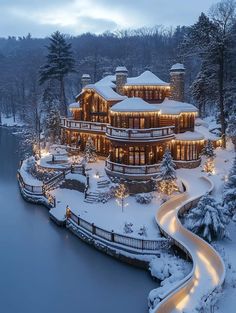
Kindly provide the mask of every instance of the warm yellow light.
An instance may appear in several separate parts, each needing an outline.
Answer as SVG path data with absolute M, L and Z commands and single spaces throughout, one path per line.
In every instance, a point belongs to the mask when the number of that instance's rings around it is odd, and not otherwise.
M 205 255 L 204 256 L 201 252 L 197 252 L 198 257 L 204 262 L 208 271 L 212 278 L 213 283 L 216 285 L 219 283 L 219 278 L 217 274 L 216 270 L 211 264 Z

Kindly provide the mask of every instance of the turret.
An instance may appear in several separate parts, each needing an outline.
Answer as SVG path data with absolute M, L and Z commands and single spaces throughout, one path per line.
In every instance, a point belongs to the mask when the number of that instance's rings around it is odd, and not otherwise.
M 173 65 L 170 70 L 170 99 L 182 102 L 184 102 L 184 95 L 185 75 L 185 68 L 183 64 L 177 63 Z
M 126 67 L 124 66 L 120 66 L 116 68 L 116 92 L 122 95 L 124 95 L 124 91 L 123 88 L 127 82 L 128 71 Z
M 83 74 L 81 80 L 81 84 L 83 89 L 86 85 L 87 85 L 91 83 L 91 78 L 89 74 Z

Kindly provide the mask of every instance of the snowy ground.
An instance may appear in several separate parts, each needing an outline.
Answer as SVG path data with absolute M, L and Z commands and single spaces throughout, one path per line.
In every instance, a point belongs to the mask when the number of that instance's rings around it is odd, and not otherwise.
M 2 125 L 5 126 L 9 127 L 16 126 L 20 127 L 24 126 L 24 122 L 23 124 L 19 119 L 19 118 L 16 117 L 16 120 L 14 121 L 13 117 L 8 117 L 4 115 L 1 116 Z
M 84 194 L 77 191 L 64 189 L 58 189 L 54 191 L 54 195 L 56 196 L 57 204 L 56 208 L 52 209 L 51 212 L 60 218 L 64 217 L 67 204 L 74 213 L 89 222 L 93 223 L 97 226 L 109 231 L 113 230 L 117 233 L 124 234 L 123 230 L 125 222 L 132 223 L 133 225 L 133 233 L 129 233 L 129 237 L 137 237 L 142 238 L 138 234 L 140 227 L 145 225 L 147 229 L 147 239 L 155 239 L 161 235 L 155 221 L 155 214 L 157 209 L 160 205 L 160 201 L 157 194 L 156 194 L 150 205 L 136 203 L 135 197 L 131 196 L 126 199 L 126 205 L 123 213 L 121 208 L 114 198 L 105 203 L 94 203 L 92 204 L 84 202 Z
M 223 312 L 231 313 L 235 313 L 236 303 L 236 223 L 231 222 L 228 229 L 230 234 L 231 240 L 225 240 L 219 243 L 219 247 L 224 250 L 225 256 L 225 260 L 227 271 L 225 285 L 224 283 L 223 295 L 219 298 L 219 302 L 217 303 L 215 313 L 225 313 Z

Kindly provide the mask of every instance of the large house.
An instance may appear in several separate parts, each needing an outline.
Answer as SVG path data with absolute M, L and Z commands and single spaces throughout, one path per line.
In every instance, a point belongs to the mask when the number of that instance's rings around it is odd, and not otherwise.
M 197 167 L 200 163 L 200 153 L 206 139 L 203 133 L 195 130 L 195 120 L 199 110 L 191 104 L 184 102 L 184 83 L 185 69 L 183 65 L 178 63 L 172 66 L 170 73 L 170 83 L 164 82 L 151 72 L 147 71 L 136 77 L 129 77 L 126 67 L 117 67 L 114 75 L 108 75 L 92 85 L 88 74 L 82 76 L 82 92 L 76 97 L 76 102 L 70 105 L 70 110 L 73 118 L 61 118 L 62 142 L 69 146 L 83 150 L 89 137 L 93 139 L 98 154 L 106 157 L 105 169 L 108 175 L 124 178 L 128 180 L 146 180 L 157 175 L 160 161 L 167 146 L 170 150 L 177 167 Z

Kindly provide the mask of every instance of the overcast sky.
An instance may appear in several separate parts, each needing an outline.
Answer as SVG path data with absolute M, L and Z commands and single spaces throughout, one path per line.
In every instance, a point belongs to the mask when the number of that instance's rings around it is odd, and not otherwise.
M 145 26 L 162 25 L 166 26 L 189 25 L 193 24 L 201 12 L 208 12 L 210 5 L 219 1 L 215 0 L 115 0 L 19 0 L 0 0 L 0 37 L 11 35 L 18 36 L 25 35 L 30 32 L 35 37 L 42 37 L 50 35 L 53 31 L 58 30 L 68 34 L 77 35 L 84 32 L 89 32 L 100 33 L 108 30 L 112 31 L 117 29 L 126 28 L 137 28 Z

